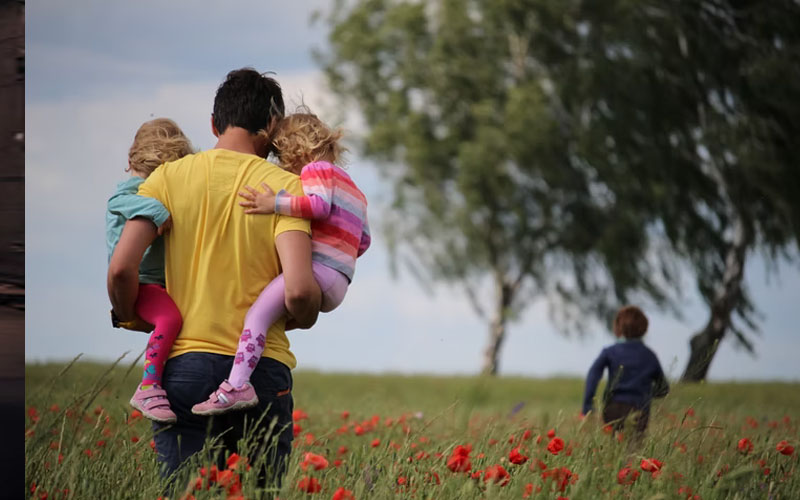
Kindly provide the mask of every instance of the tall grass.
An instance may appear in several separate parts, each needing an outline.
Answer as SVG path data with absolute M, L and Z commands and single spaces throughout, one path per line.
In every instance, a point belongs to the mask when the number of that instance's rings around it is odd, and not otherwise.
M 140 375 L 137 361 L 107 365 L 85 362 L 26 366 L 26 497 L 47 498 L 155 499 L 168 494 L 172 498 L 306 498 L 298 484 L 319 484 L 320 492 L 309 494 L 314 498 L 331 498 L 339 487 L 351 491 L 354 498 L 516 498 L 571 498 L 700 498 L 705 499 L 800 498 L 797 452 L 786 456 L 775 449 L 781 440 L 797 445 L 800 414 L 800 385 L 781 383 L 677 385 L 666 399 L 655 404 L 646 438 L 637 445 L 626 428 L 621 437 L 605 432 L 595 417 L 578 418 L 583 385 L 581 380 L 553 379 L 349 375 L 295 372 L 295 447 L 280 491 L 259 491 L 253 470 L 245 470 L 242 459 L 234 472 L 219 472 L 216 481 L 210 481 L 217 446 L 213 441 L 169 483 L 160 477 L 149 422 L 135 416 L 127 404 Z M 470 445 L 468 472 L 452 472 L 446 464 L 458 445 Z M 619 484 L 617 475 L 626 466 L 641 474 L 631 485 Z M 641 460 L 653 458 L 664 463 L 658 474 L 642 471 Z M 566 444 L 557 455 L 547 450 L 550 430 Z M 486 471 L 499 464 L 509 474 L 508 479 L 486 479 Z M 322 456 L 329 465 L 316 471 L 305 458 L 307 453 Z M 508 455 L 515 447 L 527 461 L 513 465 Z M 256 442 L 242 442 L 239 455 L 246 457 Z M 752 451 L 737 447 L 742 438 L 750 439 Z

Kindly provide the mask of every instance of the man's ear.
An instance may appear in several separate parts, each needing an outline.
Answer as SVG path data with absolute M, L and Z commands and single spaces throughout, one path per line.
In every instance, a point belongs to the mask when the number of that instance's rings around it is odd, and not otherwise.
M 219 133 L 214 124 L 214 116 L 212 113 L 211 118 L 211 127 L 213 135 L 218 138 L 219 137 Z

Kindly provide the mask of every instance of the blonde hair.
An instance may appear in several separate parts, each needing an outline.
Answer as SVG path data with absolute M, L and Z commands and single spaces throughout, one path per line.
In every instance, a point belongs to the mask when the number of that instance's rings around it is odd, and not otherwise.
M 305 107 L 301 106 L 295 114 L 289 115 L 279 120 L 270 131 L 271 140 L 282 168 L 298 175 L 303 166 L 314 161 L 324 160 L 341 165 L 342 156 L 347 150 L 339 142 L 343 135 L 343 131 L 339 128 L 331 129 Z
M 157 167 L 166 162 L 176 160 L 186 155 L 194 153 L 191 143 L 177 124 L 172 120 L 165 118 L 158 118 L 144 123 L 138 129 L 129 151 L 129 166 L 125 171 L 134 171 L 149 176 Z

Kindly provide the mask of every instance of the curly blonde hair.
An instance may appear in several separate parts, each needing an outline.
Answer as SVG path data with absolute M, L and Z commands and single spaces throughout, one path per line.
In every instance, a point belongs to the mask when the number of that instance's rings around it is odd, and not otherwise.
M 347 150 L 339 142 L 343 135 L 343 131 L 339 128 L 331 129 L 305 107 L 300 107 L 296 113 L 287 116 L 278 121 L 269 133 L 272 143 L 281 166 L 286 170 L 298 174 L 306 164 L 316 161 L 324 160 L 341 165 L 342 156 Z
M 165 118 L 156 118 L 141 125 L 137 131 L 129 152 L 129 166 L 126 171 L 132 170 L 145 176 L 149 176 L 157 167 L 166 162 L 176 160 L 186 155 L 194 153 L 191 143 L 177 124 L 172 120 Z

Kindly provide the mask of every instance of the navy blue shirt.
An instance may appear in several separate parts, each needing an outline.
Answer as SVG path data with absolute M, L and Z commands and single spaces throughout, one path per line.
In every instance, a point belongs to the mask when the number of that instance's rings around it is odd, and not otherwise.
M 663 397 L 668 393 L 669 388 L 656 355 L 639 339 L 628 339 L 603 349 L 590 368 L 587 377 L 582 412 L 586 414 L 593 409 L 593 401 L 598 384 L 606 367 L 609 372 L 609 380 L 604 395 L 604 403 L 619 402 L 630 404 L 640 409 L 648 406 L 652 397 Z

